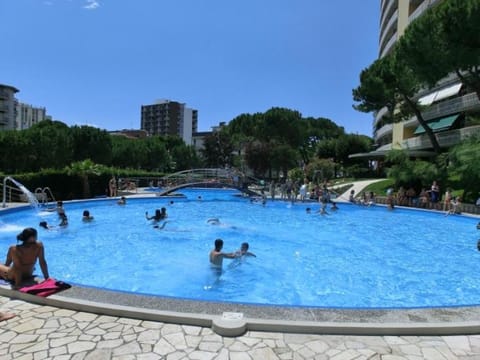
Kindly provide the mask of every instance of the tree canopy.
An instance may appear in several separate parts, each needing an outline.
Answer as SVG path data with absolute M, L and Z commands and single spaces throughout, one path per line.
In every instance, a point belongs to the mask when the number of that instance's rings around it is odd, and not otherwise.
M 62 169 L 74 162 L 79 164 L 88 159 L 97 164 L 122 168 L 142 169 L 152 171 L 171 171 L 188 169 L 199 165 L 199 160 L 193 148 L 186 145 L 179 137 L 166 137 L 154 136 L 141 139 L 132 139 L 121 136 L 110 135 L 107 131 L 88 126 L 76 126 L 70 127 L 58 121 L 43 121 L 28 129 L 20 131 L 0 131 L 0 152 L 5 155 L 0 158 L 0 168 L 3 172 L 12 174 L 24 172 L 36 171 L 47 168 Z

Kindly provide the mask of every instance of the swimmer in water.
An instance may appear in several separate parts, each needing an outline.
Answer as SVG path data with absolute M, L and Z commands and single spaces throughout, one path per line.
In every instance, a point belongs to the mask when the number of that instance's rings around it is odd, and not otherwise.
M 164 229 L 166 225 L 168 222 L 169 221 L 165 221 L 162 225 L 156 225 L 152 226 L 156 229 L 157 229 L 161 230 Z
M 160 209 L 162 210 L 156 209 L 155 211 L 155 215 L 150 217 L 148 215 L 148 210 L 145 214 L 147 220 L 153 220 L 156 222 L 158 222 L 167 218 L 168 217 L 165 206 Z
M 52 227 L 48 225 L 49 224 L 45 221 L 43 221 L 39 223 L 39 225 L 40 227 L 45 229 L 48 230 L 52 229 Z
M 61 214 L 60 213 L 61 224 L 60 222 L 59 227 L 67 227 L 68 225 L 68 219 L 65 213 Z
M 117 202 L 118 205 L 126 205 L 126 199 L 123 195 Z
M 236 257 L 235 253 L 228 253 L 222 252 L 223 246 L 224 243 L 222 239 L 216 239 L 214 245 L 214 249 L 210 252 L 209 256 L 210 264 L 212 268 L 221 270 L 223 265 L 223 259 L 226 258 L 233 259 Z
M 332 203 L 330 210 L 333 211 L 337 211 L 339 209 L 336 204 L 337 203 L 333 202 Z
M 246 242 L 245 242 L 241 244 L 241 248 L 235 252 L 236 257 L 240 257 L 247 256 L 255 257 L 257 256 L 253 253 L 248 251 L 249 249 L 249 244 Z
M 320 211 L 319 210 L 321 216 L 322 215 L 328 215 L 330 214 L 326 211 L 327 203 L 324 201 L 322 201 L 322 205 Z
M 221 223 L 221 221 L 217 218 L 211 218 L 207 220 L 207 223 L 211 225 L 220 225 Z
M 306 207 L 306 212 L 307 214 L 311 214 L 311 209 L 309 206 L 307 209 Z
M 94 220 L 94 217 L 89 214 L 91 213 L 87 210 L 86 209 L 83 213 L 82 221 L 85 222 L 90 222 Z

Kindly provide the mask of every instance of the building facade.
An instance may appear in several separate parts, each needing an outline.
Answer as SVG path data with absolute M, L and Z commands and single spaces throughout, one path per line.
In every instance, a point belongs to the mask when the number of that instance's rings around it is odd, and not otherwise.
M 180 103 L 176 101 L 164 100 L 158 100 L 155 104 L 149 105 L 142 105 L 141 110 L 141 129 L 146 131 L 150 136 L 155 135 L 176 135 L 182 138 L 188 145 L 192 144 L 192 135 L 197 132 L 198 122 L 198 111 L 194 109 L 187 107 L 185 103 Z
M 448 148 L 457 144 L 470 135 L 480 133 L 480 119 L 478 115 L 480 111 L 480 102 L 475 93 L 466 91 L 456 76 L 452 75 L 439 82 L 435 88 L 418 92 L 415 100 L 425 107 L 422 115 L 435 133 L 441 148 Z M 380 34 L 379 39 L 379 58 L 386 56 L 391 52 L 398 39 L 402 36 L 409 24 L 423 14 L 430 8 L 439 4 L 444 0 L 381 0 Z M 387 112 L 385 107 L 376 113 L 373 124 L 373 134 L 378 153 L 395 149 L 403 149 L 427 151 L 431 150 L 431 144 L 415 116 L 407 120 L 398 123 L 390 124 L 383 119 Z
M 45 120 L 52 120 L 46 113 L 46 108 L 42 107 L 35 107 L 29 104 L 22 103 L 17 101 L 15 105 L 16 110 L 15 123 L 15 130 L 22 130 L 30 128 L 33 125 Z
M 35 124 L 44 120 L 51 120 L 51 117 L 46 114 L 46 108 L 42 107 L 35 107 L 31 105 L 20 102 L 16 99 L 15 94 L 20 91 L 12 86 L 0 84 L 0 131 L 5 130 L 23 130 L 29 128 Z
M 5 130 L 12 130 L 16 128 L 16 100 L 15 95 L 19 90 L 12 86 L 0 84 L 0 131 Z

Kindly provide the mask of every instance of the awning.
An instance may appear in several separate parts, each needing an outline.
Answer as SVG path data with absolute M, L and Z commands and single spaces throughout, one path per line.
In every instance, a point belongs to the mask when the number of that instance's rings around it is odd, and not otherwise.
M 462 83 L 458 84 L 456 84 L 438 91 L 436 96 L 434 100 L 434 102 L 442 100 L 452 96 L 458 94 L 462 86 Z
M 349 158 L 353 158 L 360 159 L 358 158 L 371 159 L 380 159 L 385 158 L 388 153 L 393 150 L 377 150 L 372 152 L 364 153 L 358 153 L 349 155 Z M 410 157 L 423 158 L 432 157 L 436 156 L 436 152 L 429 151 L 415 150 L 403 149 Z
M 458 118 L 460 114 L 457 114 L 446 117 L 427 122 L 428 126 L 434 131 L 432 132 L 437 132 L 448 129 L 451 127 Z M 425 128 L 424 130 L 423 126 L 419 125 L 414 132 L 415 135 L 417 135 L 425 133 Z
M 418 103 L 423 106 L 429 106 L 433 103 L 447 98 L 454 95 L 458 94 L 462 86 L 462 83 L 458 84 L 455 84 L 434 92 L 422 97 L 418 100 Z

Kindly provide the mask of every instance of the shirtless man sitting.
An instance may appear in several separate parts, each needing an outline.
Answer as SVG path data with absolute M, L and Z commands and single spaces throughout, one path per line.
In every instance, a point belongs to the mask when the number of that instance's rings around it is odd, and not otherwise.
M 8 251 L 5 265 L 0 265 L 0 278 L 14 282 L 14 288 L 18 289 L 21 285 L 22 281 L 33 276 L 34 266 L 38 259 L 38 261 L 45 280 L 49 278 L 48 268 L 46 260 L 45 260 L 43 244 L 37 240 L 37 231 L 32 228 L 26 228 L 17 236 L 17 240 L 23 244 L 11 246 Z
M 224 243 L 222 239 L 216 239 L 215 242 L 215 247 L 210 253 L 209 257 L 212 268 L 218 269 L 221 271 L 223 263 L 223 259 L 226 258 L 233 259 L 237 256 L 236 255 L 235 253 L 226 253 L 222 252 L 223 244 Z

